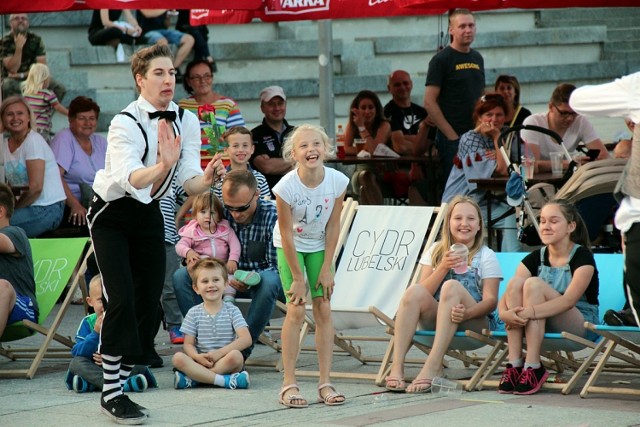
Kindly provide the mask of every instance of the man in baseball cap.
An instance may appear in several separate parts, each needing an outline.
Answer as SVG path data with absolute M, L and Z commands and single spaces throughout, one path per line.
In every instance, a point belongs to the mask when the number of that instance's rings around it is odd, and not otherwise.
M 270 86 L 265 88 L 260 92 L 261 110 L 264 115 L 263 123 L 251 130 L 254 140 L 255 150 L 250 162 L 252 167 L 265 175 L 270 189 L 279 181 L 282 176 L 291 170 L 292 164 L 282 159 L 282 145 L 286 136 L 293 130 L 293 126 L 289 125 L 285 119 L 286 111 L 286 96 L 282 87 L 278 86 Z

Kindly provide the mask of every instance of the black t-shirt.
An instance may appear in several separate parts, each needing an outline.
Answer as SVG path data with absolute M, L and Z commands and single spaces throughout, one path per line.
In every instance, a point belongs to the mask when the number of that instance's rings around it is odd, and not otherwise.
M 411 103 L 410 107 L 402 108 L 391 99 L 384 107 L 384 115 L 390 123 L 392 132 L 395 131 L 402 131 L 403 134 L 408 135 L 417 135 L 420 122 L 427 117 L 427 111 L 422 107 L 414 103 Z
M 590 304 L 598 305 L 599 283 L 598 271 L 596 266 L 594 257 L 591 251 L 584 247 L 580 246 L 576 250 L 574 255 L 569 263 L 570 270 L 572 275 L 574 274 L 575 270 L 582 266 L 589 265 L 593 266 L 595 270 L 591 280 L 585 292 L 585 296 Z M 533 276 L 537 276 L 540 265 L 540 255 L 541 249 L 537 249 L 530 253 L 522 260 L 522 264 L 526 267 Z M 550 266 L 549 259 L 549 251 L 546 249 L 545 254 L 544 265 Z
M 263 173 L 271 190 L 283 175 L 279 175 L 269 174 L 265 173 L 255 166 L 254 161 L 256 157 L 263 154 L 267 154 L 271 158 L 282 158 L 282 146 L 285 138 L 294 128 L 284 119 L 284 130 L 279 134 L 270 127 L 263 118 L 262 124 L 251 130 L 255 148 L 254 152 L 249 162 L 253 168 Z
M 166 24 L 167 11 L 156 17 L 146 17 L 139 11 L 137 11 L 136 18 L 139 24 L 143 31 L 143 34 L 151 31 L 158 30 L 163 30 L 167 29 Z
M 440 90 L 438 103 L 446 119 L 459 136 L 475 127 L 472 118 L 475 103 L 483 93 L 485 86 L 484 62 L 481 54 L 475 50 L 465 53 L 457 51 L 449 46 L 433 56 L 429 64 L 426 82 L 426 86 L 438 86 Z

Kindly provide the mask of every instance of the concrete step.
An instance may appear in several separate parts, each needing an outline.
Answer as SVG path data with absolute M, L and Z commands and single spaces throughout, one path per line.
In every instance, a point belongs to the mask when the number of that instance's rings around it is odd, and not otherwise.
M 540 27 L 567 27 L 585 25 L 606 24 L 612 27 L 626 27 L 637 26 L 638 19 L 640 16 L 640 8 L 577 8 L 555 9 L 543 9 L 536 12 L 536 25 Z
M 636 50 L 640 47 L 640 42 L 637 40 L 633 41 L 619 41 L 612 43 L 608 43 L 604 45 L 603 50 L 604 52 L 617 51 L 631 51 Z
M 619 50 L 603 52 L 603 60 L 621 61 L 625 61 L 631 58 L 640 58 L 640 49 L 635 49 L 633 50 Z
M 627 28 L 608 28 L 607 33 L 607 43 L 613 43 L 621 41 L 640 41 L 640 28 L 636 27 L 631 27 Z

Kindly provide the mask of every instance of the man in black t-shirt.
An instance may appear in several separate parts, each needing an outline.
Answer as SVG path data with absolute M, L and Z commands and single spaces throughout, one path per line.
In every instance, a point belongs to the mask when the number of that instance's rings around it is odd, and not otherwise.
M 438 129 L 436 137 L 436 145 L 439 153 L 443 183 L 447 181 L 459 143 L 460 136 L 474 127 L 472 116 L 475 103 L 483 93 L 485 86 L 484 61 L 482 55 L 471 48 L 476 32 L 475 18 L 468 9 L 457 9 L 449 16 L 449 33 L 451 37 L 451 43 L 432 58 L 429 64 L 427 76 L 424 103 L 426 110 Z
M 282 145 L 286 137 L 294 128 L 285 120 L 286 110 L 286 96 L 281 86 L 270 86 L 265 88 L 260 92 L 261 110 L 264 115 L 263 123 L 251 130 L 254 141 L 255 150 L 250 160 L 251 166 L 265 175 L 270 189 L 288 172 L 292 169 L 291 163 L 286 161 L 282 158 Z

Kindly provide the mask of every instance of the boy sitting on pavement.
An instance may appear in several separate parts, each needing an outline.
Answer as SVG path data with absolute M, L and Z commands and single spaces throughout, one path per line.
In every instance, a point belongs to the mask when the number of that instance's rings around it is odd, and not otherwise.
M 191 271 L 194 291 L 203 299 L 203 303 L 192 307 L 184 318 L 180 331 L 185 335 L 184 352 L 177 352 L 171 360 L 175 368 L 174 387 L 180 389 L 195 387 L 199 383 L 211 384 L 229 389 L 243 389 L 249 387 L 249 374 L 243 370 L 244 358 L 241 351 L 251 346 L 252 341 L 247 324 L 238 308 L 232 304 L 223 302 L 223 292 L 228 281 L 227 266 L 220 260 L 213 258 L 204 258 L 197 261 Z
M 76 335 L 76 343 L 71 351 L 73 356 L 65 380 L 68 389 L 81 393 L 97 390 L 102 390 L 104 380 L 101 354 L 97 352 L 100 339 L 100 332 L 105 311 L 102 298 L 102 283 L 101 278 L 98 274 L 91 279 L 89 287 L 89 295 L 86 300 L 88 305 L 94 309 L 94 313 L 84 317 L 79 326 Z M 134 365 L 130 375 L 122 387 L 125 392 L 143 392 L 149 387 L 158 387 L 154 376 L 145 365 Z

